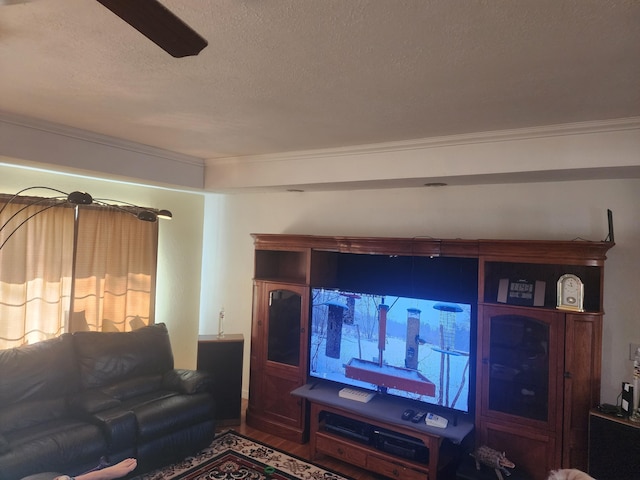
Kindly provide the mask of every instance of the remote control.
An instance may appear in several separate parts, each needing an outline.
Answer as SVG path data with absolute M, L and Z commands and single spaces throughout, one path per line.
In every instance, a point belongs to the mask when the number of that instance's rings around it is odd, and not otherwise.
M 448 420 L 445 418 L 432 413 L 427 413 L 425 419 L 425 424 L 431 426 L 439 428 L 446 428 L 448 424 Z
M 409 420 L 415 415 L 415 411 L 411 409 L 406 409 L 401 416 L 402 420 Z
M 411 419 L 411 420 L 413 423 L 417 423 L 421 421 L 427 414 L 427 412 L 423 411 L 417 411 Z

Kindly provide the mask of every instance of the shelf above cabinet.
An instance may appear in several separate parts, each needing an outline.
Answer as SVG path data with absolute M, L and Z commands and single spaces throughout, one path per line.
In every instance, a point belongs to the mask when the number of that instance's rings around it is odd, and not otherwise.
M 483 264 L 484 280 L 484 294 L 483 299 L 485 303 L 498 303 L 500 283 L 503 279 L 513 282 L 544 282 L 544 304 L 539 306 L 549 309 L 555 308 L 557 303 L 557 281 L 563 274 L 570 273 L 576 275 L 581 279 L 584 285 L 584 310 L 591 312 L 600 312 L 602 308 L 602 293 L 603 271 L 602 267 L 585 265 L 565 264 L 530 263 L 519 263 L 508 261 L 501 261 L 485 260 Z
M 260 280 L 275 281 L 289 283 L 304 284 L 308 283 L 308 260 L 309 256 L 307 250 L 256 250 L 255 255 L 255 279 Z

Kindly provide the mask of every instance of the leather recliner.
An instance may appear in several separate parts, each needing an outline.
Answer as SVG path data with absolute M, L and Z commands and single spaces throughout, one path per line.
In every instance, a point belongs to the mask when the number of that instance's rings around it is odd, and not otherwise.
M 156 324 L 131 332 L 76 332 L 34 344 L 0 351 L 0 480 L 15 480 L 38 472 L 57 471 L 75 475 L 94 468 L 101 459 L 114 463 L 128 457 L 138 458 L 138 471 L 169 463 L 204 448 L 215 437 L 213 387 L 213 380 L 209 373 L 200 371 L 175 369 L 168 333 L 165 324 Z

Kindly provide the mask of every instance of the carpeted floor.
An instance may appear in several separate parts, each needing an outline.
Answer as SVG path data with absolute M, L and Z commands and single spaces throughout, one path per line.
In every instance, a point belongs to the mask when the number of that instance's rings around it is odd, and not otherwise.
M 132 480 L 260 480 L 348 480 L 348 478 L 276 449 L 229 430 L 218 435 L 211 445 L 194 456 L 172 465 L 152 472 L 134 477 Z

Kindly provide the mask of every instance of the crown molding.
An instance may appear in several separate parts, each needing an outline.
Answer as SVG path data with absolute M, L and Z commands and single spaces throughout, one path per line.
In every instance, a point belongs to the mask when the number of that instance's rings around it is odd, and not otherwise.
M 128 151 L 133 153 L 156 157 L 168 161 L 200 167 L 204 167 L 204 159 L 138 143 L 100 134 L 86 130 L 28 117 L 21 116 L 0 111 L 0 123 L 4 123 L 17 126 L 28 129 L 47 133 L 95 144 Z
M 516 129 L 483 132 L 398 141 L 346 147 L 288 152 L 269 154 L 205 159 L 205 166 L 219 166 L 236 163 L 240 160 L 244 164 L 299 160 L 307 160 L 346 156 L 354 156 L 458 146 L 463 145 L 508 142 L 558 136 L 585 135 L 600 133 L 633 130 L 640 130 L 640 117 L 631 117 L 619 119 L 573 123 Z

